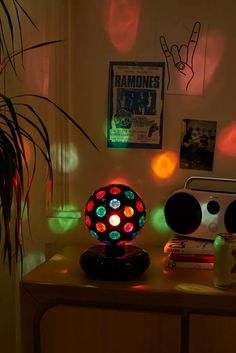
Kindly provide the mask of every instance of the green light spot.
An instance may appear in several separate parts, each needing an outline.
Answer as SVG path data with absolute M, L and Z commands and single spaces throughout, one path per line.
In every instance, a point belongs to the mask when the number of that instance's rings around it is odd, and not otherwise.
M 113 240 L 119 239 L 120 237 L 120 233 L 117 231 L 113 231 L 109 233 L 109 237 Z
M 168 233 L 170 230 L 169 226 L 167 225 L 164 213 L 164 208 L 162 207 L 156 207 L 158 208 L 154 208 L 150 213 L 150 220 L 153 227 L 156 231 L 163 233 Z
M 90 230 L 90 234 L 95 238 L 98 239 L 98 236 L 96 232 L 92 230 Z
M 139 226 L 142 227 L 144 225 L 145 221 L 145 216 L 142 216 L 139 220 Z
M 130 199 L 134 199 L 135 197 L 134 193 L 131 191 L 129 190 L 125 192 L 126 197 Z
M 106 208 L 102 206 L 100 206 L 96 209 L 96 213 L 98 217 L 104 217 L 106 214 Z
M 74 206 L 68 205 L 63 207 L 63 209 L 57 210 L 53 216 L 48 218 L 48 225 L 52 232 L 56 233 L 61 234 L 65 233 L 73 229 L 77 226 L 78 222 L 81 217 L 82 213 L 75 208 Z
M 79 158 L 77 149 L 73 144 L 69 143 L 70 144 L 55 144 L 51 146 L 50 150 L 53 168 L 53 169 L 61 171 L 68 173 L 72 172 L 78 168 L 79 164 Z

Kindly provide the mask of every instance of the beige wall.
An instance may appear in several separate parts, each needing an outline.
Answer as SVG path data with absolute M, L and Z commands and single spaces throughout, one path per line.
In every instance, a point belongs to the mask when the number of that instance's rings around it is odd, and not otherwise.
M 51 254 L 64 244 L 70 242 L 86 242 L 95 243 L 89 237 L 81 218 L 76 226 L 63 232 L 63 226 L 56 231 L 49 227 L 48 218 L 56 215 L 54 208 L 63 205 L 72 205 L 77 212 L 82 212 L 84 204 L 91 193 L 102 185 L 117 178 L 123 178 L 142 196 L 148 211 L 147 221 L 143 233 L 137 238 L 137 242 L 144 243 L 164 244 L 170 234 L 158 231 L 151 222 L 152 210 L 163 205 L 170 193 L 183 186 L 186 179 L 192 175 L 234 178 L 236 172 L 235 159 L 236 155 L 226 155 L 216 148 L 213 172 L 185 170 L 177 167 L 172 175 L 167 179 L 157 178 L 153 173 L 151 167 L 152 158 L 166 151 L 171 151 L 179 155 L 181 122 L 185 118 L 217 121 L 217 135 L 236 121 L 235 96 L 236 59 L 235 38 L 235 1 L 226 0 L 223 6 L 221 1 L 177 1 L 169 0 L 164 1 L 148 0 L 139 1 L 127 0 L 88 0 L 44 0 L 38 1 L 26 0 L 24 4 L 39 27 L 39 32 L 33 30 L 29 23 L 25 24 L 25 44 L 32 44 L 37 41 L 62 38 L 66 41 L 50 49 L 43 49 L 27 54 L 25 58 L 26 65 L 16 85 L 12 75 L 8 76 L 10 94 L 31 91 L 47 95 L 70 112 L 97 145 L 100 151 L 96 151 L 80 133 L 66 124 L 61 116 L 56 114 L 44 104 L 40 106 L 51 133 L 53 143 L 71 143 L 75 148 L 79 162 L 77 168 L 69 173 L 63 172 L 63 168 L 55 164 L 55 196 L 53 206 L 45 211 L 46 188 L 45 183 L 46 172 L 44 164 L 39 159 L 39 167 L 31 198 L 31 210 L 32 242 L 28 236 L 25 243 L 26 272 L 31 269 L 44 259 L 44 243 L 48 242 L 47 253 Z M 115 149 L 107 148 L 105 130 L 107 113 L 108 75 L 108 66 L 110 60 L 131 61 L 165 61 L 159 43 L 159 36 L 164 33 L 171 34 L 170 28 L 180 28 L 185 21 L 189 23 L 199 21 L 207 25 L 204 89 L 201 96 L 165 95 L 165 102 L 163 128 L 163 146 L 162 150 L 144 149 Z M 108 19 L 110 6 L 121 2 L 128 9 L 130 5 L 139 4 L 136 39 L 120 49 L 109 31 Z M 5 317 L 10 330 L 15 330 L 15 304 L 14 287 L 18 288 L 14 276 L 10 279 L 5 271 L 1 273 L 0 281 L 5 293 L 0 299 L 1 317 Z M 4 330 L 0 329 L 0 344 L 5 346 L 4 353 L 13 353 L 14 340 L 9 340 Z M 124 18 L 125 14 L 121 8 L 109 25 L 116 29 Z M 10 314 L 5 300 L 12 302 Z M 179 39 L 180 43 L 189 40 L 187 36 Z M 71 217 L 70 208 L 67 216 Z
M 234 1 L 226 1 L 223 10 L 220 2 L 202 1 L 194 2 L 182 1 L 178 3 L 172 1 L 158 2 L 154 0 L 144 1 L 120 1 L 121 5 L 125 3 L 125 8 L 140 4 L 136 39 L 125 47 L 119 43 L 119 36 L 111 35 L 111 29 L 116 30 L 121 22 L 121 33 L 125 25 L 125 10 L 117 8 L 116 16 L 111 17 L 111 5 L 119 4 L 119 1 L 74 1 L 69 2 L 68 65 L 68 109 L 99 147 L 100 153 L 93 149 L 79 132 L 70 128 L 68 134 L 68 141 L 75 145 L 79 158 L 79 164 L 76 170 L 66 175 L 65 203 L 73 204 L 81 211 L 89 195 L 100 186 L 117 178 L 122 178 L 141 194 L 148 210 L 148 216 L 144 231 L 136 241 L 163 244 L 170 234 L 159 231 L 153 226 L 151 219 L 152 210 L 162 206 L 170 193 L 183 186 L 186 179 L 192 175 L 231 178 L 235 176 L 236 169 L 234 165 L 235 157 L 224 154 L 218 149 L 221 140 L 217 140 L 213 171 L 199 171 L 176 168 L 170 178 L 162 179 L 155 176 L 151 168 L 151 162 L 154 157 L 166 151 L 172 151 L 179 157 L 181 124 L 183 118 L 217 121 L 217 138 L 223 130 L 235 122 L 234 91 L 234 67 L 231 62 L 236 54 L 232 35 L 234 19 L 233 15 Z M 201 95 L 165 95 L 164 110 L 163 145 L 162 150 L 144 149 L 117 149 L 107 148 L 105 130 L 108 107 L 107 101 L 108 93 L 108 69 L 110 60 L 131 61 L 165 61 L 159 42 L 159 36 L 165 34 L 169 39 L 174 38 L 178 45 L 188 42 L 191 27 L 195 21 L 200 21 L 206 30 L 202 33 L 206 38 L 205 45 L 204 89 Z M 55 241 L 72 239 L 81 242 L 88 235 L 81 220 L 73 235 L 64 233 L 62 237 L 54 236 Z M 108 25 L 110 13 L 110 31 Z M 122 41 L 126 40 L 125 34 Z

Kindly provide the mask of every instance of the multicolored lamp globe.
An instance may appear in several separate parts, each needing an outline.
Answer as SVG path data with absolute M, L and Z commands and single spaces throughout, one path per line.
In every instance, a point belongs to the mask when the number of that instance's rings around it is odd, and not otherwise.
M 128 278 L 142 273 L 148 268 L 150 261 L 148 253 L 139 247 L 128 244 L 134 239 L 144 226 L 146 217 L 146 208 L 140 196 L 127 185 L 119 184 L 110 184 L 100 188 L 91 195 L 86 204 L 85 209 L 85 223 L 90 233 L 95 239 L 99 240 L 102 244 L 90 248 L 83 253 L 80 258 L 80 263 L 83 270 L 89 274 L 98 277 L 115 279 L 116 278 Z

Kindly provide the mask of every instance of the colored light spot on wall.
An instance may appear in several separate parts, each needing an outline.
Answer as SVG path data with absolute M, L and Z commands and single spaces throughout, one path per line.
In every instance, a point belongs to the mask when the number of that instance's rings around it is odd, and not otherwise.
M 111 184 L 119 184 L 128 185 L 127 180 L 123 178 L 116 178 L 112 180 L 107 183 L 108 185 Z
M 106 23 L 106 27 L 111 41 L 114 47 L 122 53 L 126 53 L 130 51 L 133 47 L 136 41 L 139 25 L 141 8 L 142 0 L 108 0 L 108 7 Z
M 23 143 L 25 154 L 26 162 L 29 163 L 31 159 L 31 146 L 29 140 L 27 140 L 24 136 L 23 138 Z
M 236 122 L 233 122 L 233 123 L 229 125 L 218 134 L 217 144 L 217 148 L 219 149 L 222 154 L 235 157 L 236 155 Z
M 33 50 L 27 51 L 27 53 L 24 57 L 24 75 L 26 83 L 27 89 L 32 91 L 36 90 L 40 94 L 44 96 L 49 96 L 49 83 L 50 61 L 49 54 L 48 50 L 42 49 L 39 56 L 38 51 Z
M 45 254 L 41 251 L 34 251 L 30 253 L 23 256 L 23 273 L 24 275 L 31 271 L 42 263 L 46 261 Z
M 206 88 L 210 83 L 218 67 L 222 60 L 223 55 L 225 50 L 225 39 L 222 32 L 219 30 L 214 30 L 207 34 L 207 53 L 205 61 L 205 80 L 204 84 Z
M 77 149 L 73 144 L 69 143 L 70 144 L 56 144 L 52 145 L 51 149 L 50 149 L 53 168 L 53 169 L 66 173 L 70 173 L 74 171 L 78 168 L 79 163 L 79 159 Z
M 64 207 L 62 208 L 64 209 L 56 211 L 54 215 L 53 216 L 48 218 L 48 225 L 51 231 L 55 233 L 62 234 L 67 232 L 75 228 L 78 223 L 78 222 L 81 217 L 81 212 L 77 210 L 74 206 L 69 205 Z
M 167 225 L 164 213 L 164 208 L 162 207 L 157 207 L 153 209 L 152 210 L 150 213 L 150 221 L 152 226 L 157 232 L 164 233 L 168 233 L 170 230 L 169 226 Z
M 167 151 L 154 157 L 151 162 L 151 167 L 155 175 L 161 179 L 166 179 L 172 176 L 172 175 L 176 168 L 177 162 L 177 158 L 176 154 L 170 151 Z

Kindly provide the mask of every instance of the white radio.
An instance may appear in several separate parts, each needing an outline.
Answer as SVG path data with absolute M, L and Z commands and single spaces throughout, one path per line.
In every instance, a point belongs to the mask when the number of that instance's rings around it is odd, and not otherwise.
M 230 191 L 209 191 L 190 188 L 190 185 L 193 181 L 200 180 L 215 182 L 235 183 L 236 187 L 236 179 L 207 178 L 199 177 L 191 177 L 186 182 L 183 189 L 180 189 L 171 194 L 167 200 L 164 207 L 164 212 L 167 224 L 176 234 L 197 238 L 213 240 L 215 239 L 217 233 L 236 233 L 236 192 Z

